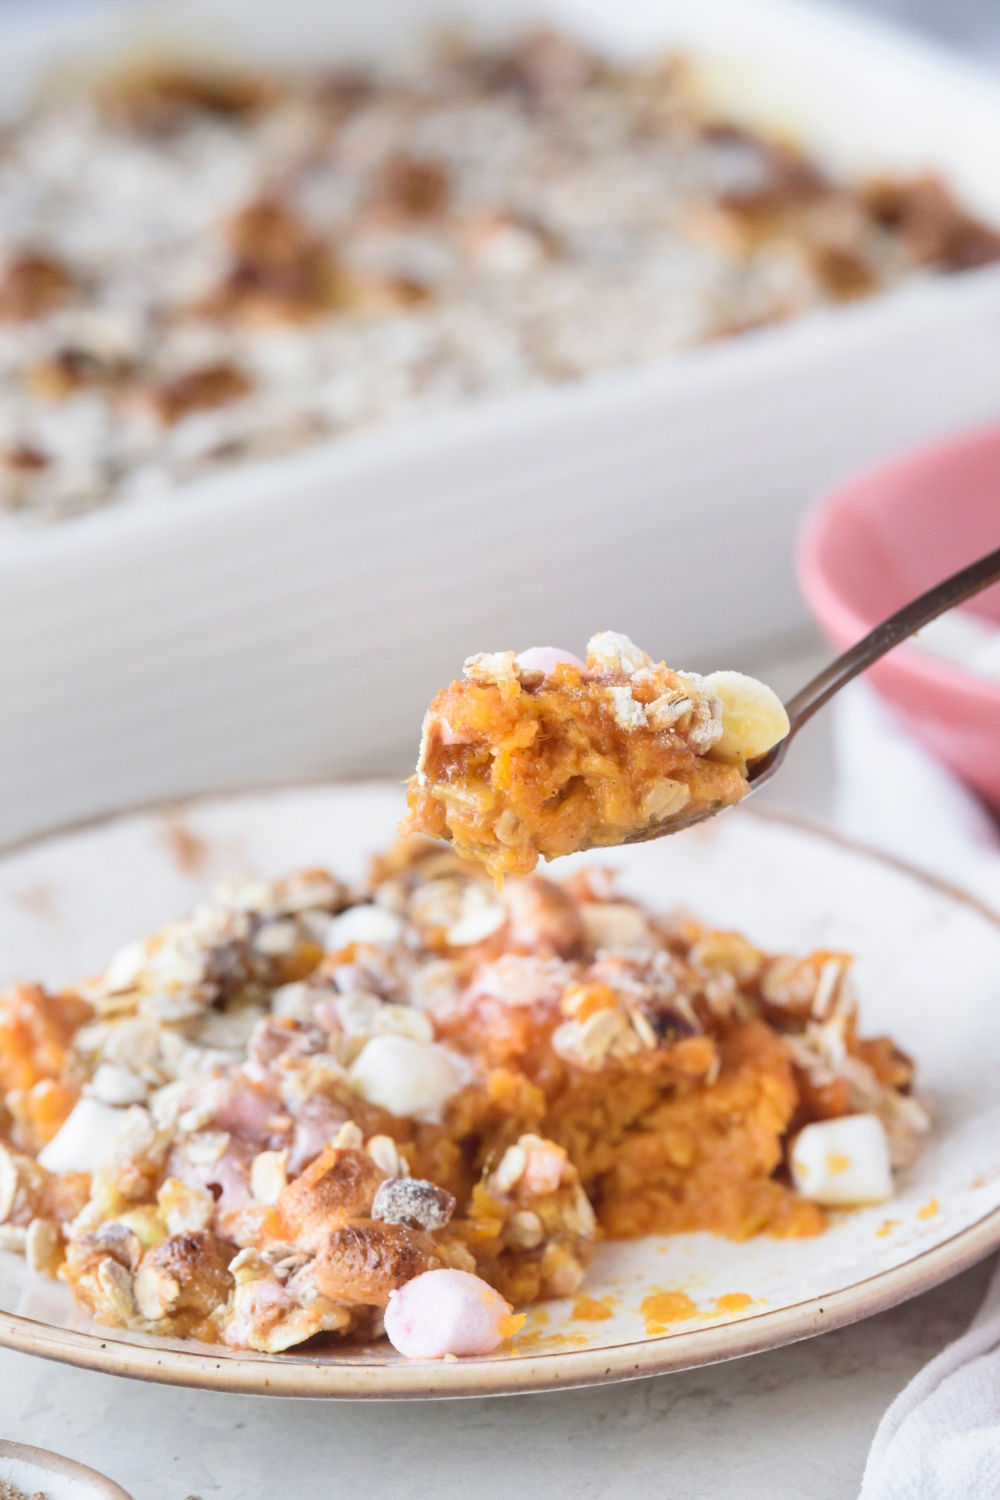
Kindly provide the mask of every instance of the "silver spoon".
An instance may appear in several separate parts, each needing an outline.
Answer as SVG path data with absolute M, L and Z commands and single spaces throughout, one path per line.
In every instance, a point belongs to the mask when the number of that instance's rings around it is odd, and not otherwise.
M 937 617 L 1000 579 L 1000 548 L 945 580 L 890 616 L 854 646 L 835 660 L 803 688 L 785 706 L 791 723 L 787 735 L 764 755 L 747 764 L 751 793 L 772 778 L 781 766 L 794 737 L 811 718 L 843 687 L 899 644 Z M 714 816 L 723 809 L 723 804 L 709 804 L 687 817 L 683 815 L 629 836 L 624 842 L 639 842 L 677 832 Z

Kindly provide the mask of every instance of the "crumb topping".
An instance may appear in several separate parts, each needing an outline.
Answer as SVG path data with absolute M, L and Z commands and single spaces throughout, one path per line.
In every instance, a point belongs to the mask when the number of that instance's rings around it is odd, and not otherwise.
M 892 288 L 929 270 L 951 274 L 998 259 L 1000 234 L 971 214 L 937 176 L 855 183 L 833 172 L 800 146 L 756 133 L 705 110 L 695 59 L 612 60 L 548 30 L 497 41 L 430 44 L 382 67 L 263 69 L 177 56 L 122 63 L 97 80 L 60 74 L 5 128 L 0 173 L 0 453 L 37 452 L 42 464 L 0 464 L 0 511 L 9 526 L 62 519 L 111 502 L 144 503 L 196 478 L 400 420 L 659 357 Z

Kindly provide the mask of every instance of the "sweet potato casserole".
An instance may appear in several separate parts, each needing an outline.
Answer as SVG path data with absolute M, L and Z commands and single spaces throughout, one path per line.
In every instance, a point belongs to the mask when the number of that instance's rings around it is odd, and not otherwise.
M 425 717 L 419 760 L 408 791 L 409 814 L 399 831 L 451 839 L 461 853 L 480 859 L 497 876 L 530 874 L 541 855 L 550 859 L 579 850 L 645 839 L 737 803 L 748 791 L 747 762 L 763 755 L 789 732 L 789 720 L 782 704 L 767 686 L 738 672 L 717 672 L 707 677 L 667 669 L 619 632 L 603 631 L 590 638 L 586 661 L 552 647 L 474 655 L 465 662 L 465 677 L 438 694 Z
M 929 1121 L 910 1091 L 913 1066 L 888 1038 L 859 1036 L 848 953 L 773 954 L 683 914 L 659 915 L 616 891 L 614 873 L 596 864 L 559 883 L 534 875 L 497 886 L 484 867 L 440 843 L 414 836 L 375 861 L 367 889 L 353 892 L 326 870 L 231 882 L 189 917 L 119 951 L 101 976 L 56 994 L 22 983 L 0 999 L 0 1245 L 25 1254 L 32 1272 L 60 1277 L 101 1325 L 270 1353 L 389 1336 L 402 1354 L 428 1357 L 489 1353 L 518 1330 L 517 1306 L 578 1293 L 595 1239 L 707 1230 L 733 1238 L 814 1236 L 825 1227 L 825 1205 L 878 1201 L 892 1193 L 891 1167 L 911 1162 Z
M 452 41 L 392 67 L 291 74 L 159 59 L 84 82 L 61 77 L 0 135 L 0 508 L 10 521 L 60 518 L 116 500 L 140 501 L 243 460 L 280 454 L 378 424 L 639 361 L 889 288 L 927 270 L 958 271 L 998 258 L 1000 237 L 957 204 L 939 180 L 845 182 L 791 142 L 767 139 L 699 105 L 691 67 L 675 57 L 628 64 L 599 59 L 566 37 L 545 33 L 490 47 Z

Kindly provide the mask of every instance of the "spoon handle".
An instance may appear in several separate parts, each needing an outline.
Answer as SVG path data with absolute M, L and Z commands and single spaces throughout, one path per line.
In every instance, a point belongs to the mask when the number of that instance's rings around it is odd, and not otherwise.
M 938 616 L 1000 579 L 1000 547 L 934 587 L 886 619 L 855 645 L 828 666 L 794 696 L 786 705 L 790 721 L 789 739 L 845 685 L 901 642 Z

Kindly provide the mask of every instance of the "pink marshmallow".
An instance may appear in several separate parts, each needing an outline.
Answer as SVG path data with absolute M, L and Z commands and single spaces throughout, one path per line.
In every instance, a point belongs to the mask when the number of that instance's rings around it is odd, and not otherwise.
M 395 1348 L 407 1358 L 436 1359 L 446 1355 L 463 1356 L 485 1355 L 494 1351 L 524 1320 L 512 1318 L 510 1305 L 484 1280 L 468 1272 L 452 1269 L 440 1269 L 423 1273 L 391 1293 L 384 1317 L 386 1334 Z
M 538 671 L 550 675 L 558 664 L 566 664 L 574 666 L 581 670 L 586 670 L 586 663 L 571 652 L 552 647 L 533 647 L 519 653 L 516 658 L 518 667 L 525 671 Z

